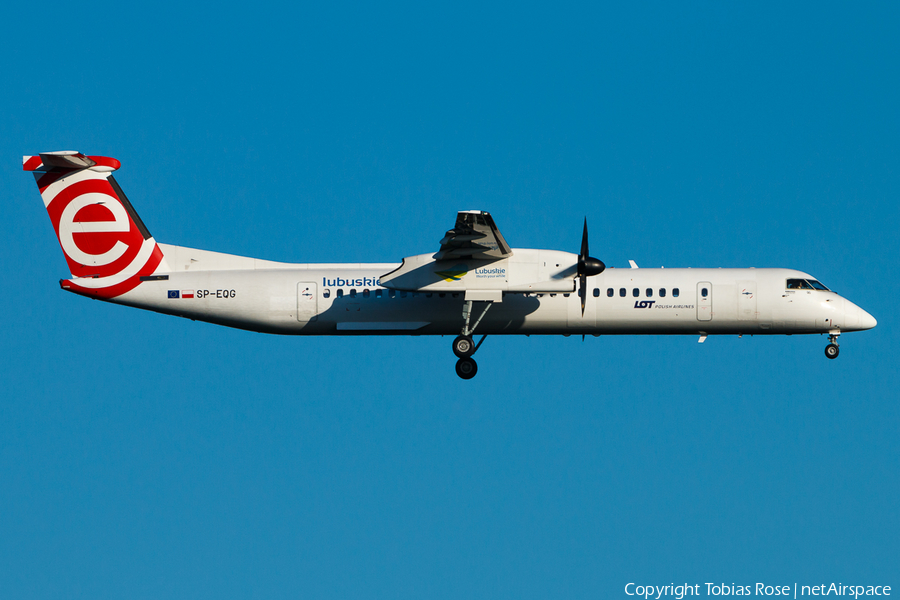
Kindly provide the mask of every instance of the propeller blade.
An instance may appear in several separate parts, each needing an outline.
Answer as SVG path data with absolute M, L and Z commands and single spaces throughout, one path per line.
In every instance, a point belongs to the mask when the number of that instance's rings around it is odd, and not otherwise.
M 589 256 L 589 248 L 587 220 L 585 216 L 584 222 L 581 248 L 581 252 L 578 257 L 577 272 L 579 277 L 582 315 L 584 315 L 586 302 L 587 290 L 587 277 L 599 274 L 605 270 L 605 265 L 602 261 Z
M 584 220 L 582 243 L 581 246 L 581 255 L 586 258 L 590 255 L 589 251 L 588 238 L 588 230 L 586 216 Z
M 582 316 L 584 316 L 585 310 L 587 290 L 586 291 L 587 277 L 583 272 L 580 276 L 580 288 L 581 304 L 581 308 Z
M 581 249 L 581 253 L 578 257 L 577 273 L 580 275 L 591 276 L 599 274 L 605 270 L 605 264 L 598 259 L 589 256 L 588 231 L 586 218 L 585 217 Z

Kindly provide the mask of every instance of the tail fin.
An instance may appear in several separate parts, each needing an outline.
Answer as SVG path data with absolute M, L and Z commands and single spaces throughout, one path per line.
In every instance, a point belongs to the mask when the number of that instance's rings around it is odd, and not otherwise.
M 106 299 L 113 298 L 134 289 L 146 277 L 160 269 L 167 270 L 162 252 L 122 191 L 112 174 L 120 165 L 119 160 L 65 151 L 23 157 L 23 170 L 32 171 L 73 277 L 59 282 L 63 288 L 87 296 Z

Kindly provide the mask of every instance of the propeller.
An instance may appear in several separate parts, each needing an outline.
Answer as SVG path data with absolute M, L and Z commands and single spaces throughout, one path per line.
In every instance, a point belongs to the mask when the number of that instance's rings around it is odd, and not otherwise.
M 605 269 L 605 264 L 598 259 L 594 258 L 589 255 L 588 233 L 587 221 L 585 216 L 581 248 L 581 252 L 578 257 L 577 272 L 580 283 L 581 306 L 582 316 L 584 316 L 587 291 L 587 277 L 602 273 Z

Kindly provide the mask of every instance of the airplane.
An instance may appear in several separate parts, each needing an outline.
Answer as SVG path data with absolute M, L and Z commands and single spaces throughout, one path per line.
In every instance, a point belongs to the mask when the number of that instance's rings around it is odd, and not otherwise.
M 398 263 L 290 264 L 157 243 L 112 175 L 122 165 L 115 159 L 65 150 L 23 157 L 23 169 L 33 173 L 72 276 L 59 282 L 62 289 L 90 298 L 256 332 L 297 335 L 455 335 L 456 374 L 470 380 L 478 371 L 473 356 L 488 335 L 536 335 L 677 334 L 698 336 L 701 343 L 710 335 L 828 334 L 825 354 L 830 360 L 839 356 L 838 335 L 875 328 L 876 318 L 802 271 L 779 268 L 639 268 L 633 260 L 628 269 L 609 268 L 589 253 L 587 218 L 584 223 L 580 253 L 509 247 L 489 212 L 474 210 L 458 212 L 454 226 L 441 238 L 438 252 L 409 256 Z

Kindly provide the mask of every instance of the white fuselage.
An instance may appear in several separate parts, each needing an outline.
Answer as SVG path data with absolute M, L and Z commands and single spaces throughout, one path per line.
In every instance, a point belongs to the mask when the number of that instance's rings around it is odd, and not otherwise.
M 808 274 L 788 269 L 699 269 L 612 269 L 589 278 L 584 312 L 573 280 L 571 292 L 503 292 L 502 302 L 494 302 L 478 327 L 478 334 L 770 334 L 837 333 L 874 327 L 874 318 L 851 302 L 830 291 L 785 288 L 788 278 L 813 279 Z M 302 335 L 459 335 L 463 320 L 464 292 L 405 292 L 381 286 L 378 278 L 398 268 L 398 264 L 286 264 L 160 244 L 171 271 L 145 279 L 138 287 L 118 297 L 113 302 L 253 331 Z

